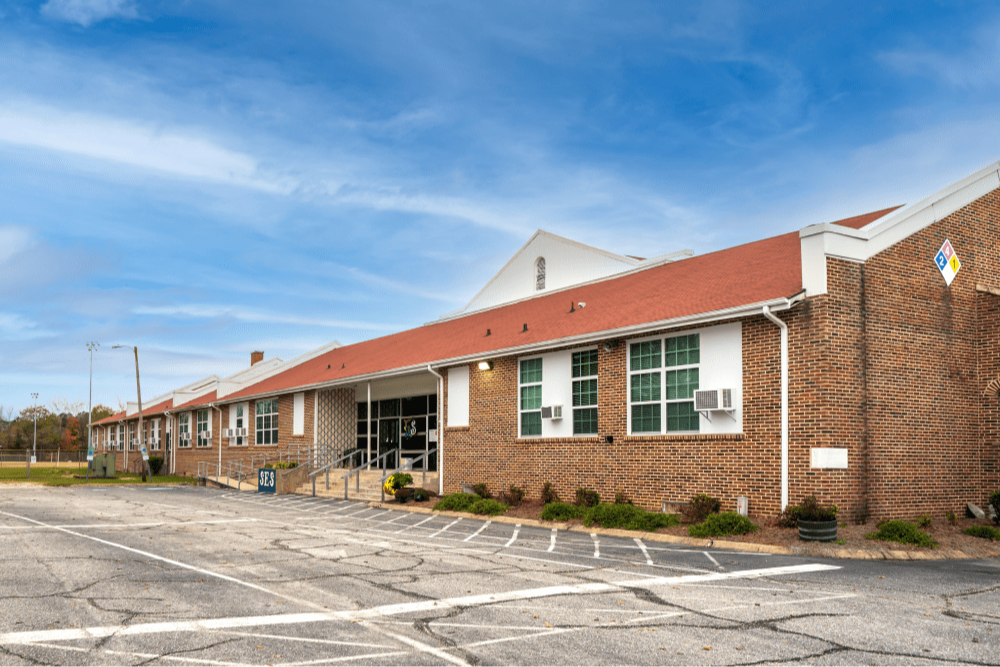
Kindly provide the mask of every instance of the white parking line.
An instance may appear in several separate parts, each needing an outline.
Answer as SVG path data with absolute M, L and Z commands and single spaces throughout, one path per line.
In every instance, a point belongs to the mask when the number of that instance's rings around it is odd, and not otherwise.
M 594 558 L 600 558 L 600 544 L 598 539 L 597 534 L 593 533 L 590 535 L 594 543 Z
M 550 544 L 546 552 L 551 552 L 554 550 L 556 542 L 557 529 L 553 528 L 551 531 L 551 535 Z
M 653 562 L 643 542 L 638 538 L 634 538 L 635 543 L 636 543 L 646 559 L 647 565 L 653 565 Z
M 442 533 L 448 530 L 448 529 L 461 521 L 461 517 L 457 519 L 440 530 L 427 537 L 433 538 Z
M 509 541 L 504 545 L 505 548 L 511 546 L 516 540 L 518 536 L 521 526 L 521 524 L 516 524 L 513 534 Z
M 718 567 L 722 570 L 722 567 L 717 560 L 713 557 L 707 552 L 702 552 L 704 555 Z
M 479 529 L 472 534 L 471 534 L 462 541 L 467 542 L 471 540 L 477 536 L 491 524 L 491 520 L 487 520 Z
M 405 527 L 395 532 L 396 534 L 401 533 L 411 528 L 415 528 L 434 519 L 436 516 L 432 515 L 415 524 L 409 526 L 405 526 Z
M 136 523 L 108 524 L 74 524 L 29 526 L 0 526 L 0 529 L 15 530 L 33 530 L 38 531 L 64 528 L 73 529 L 101 529 L 105 528 L 114 529 L 177 526 L 200 524 L 209 524 L 253 522 L 257 519 L 223 519 L 215 520 Z

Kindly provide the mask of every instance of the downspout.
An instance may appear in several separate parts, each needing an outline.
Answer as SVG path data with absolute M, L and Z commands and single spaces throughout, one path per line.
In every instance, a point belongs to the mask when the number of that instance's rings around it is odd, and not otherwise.
M 427 366 L 428 371 L 438 378 L 438 390 L 437 419 L 438 441 L 438 454 L 437 458 L 439 485 L 438 495 L 443 497 L 443 467 L 444 423 L 443 419 L 444 415 L 444 404 L 443 387 L 444 377 L 433 369 L 429 363 Z
M 221 475 L 222 444 L 221 431 L 219 430 L 218 448 L 219 452 L 218 457 L 218 463 L 217 474 Z M 214 403 L 209 403 L 209 407 L 214 409 L 219 412 L 219 428 L 221 429 L 221 423 L 222 425 L 221 416 L 221 408 L 217 407 Z M 213 429 L 214 432 L 219 429 Z
M 780 358 L 781 380 L 781 510 L 784 511 L 788 504 L 789 487 L 788 456 L 789 425 L 788 414 L 788 331 L 787 324 L 773 314 L 766 304 L 763 308 L 763 315 L 779 327 L 780 331 Z

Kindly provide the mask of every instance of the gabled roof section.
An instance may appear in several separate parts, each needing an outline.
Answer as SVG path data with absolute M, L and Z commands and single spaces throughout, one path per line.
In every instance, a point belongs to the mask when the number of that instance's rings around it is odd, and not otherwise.
M 902 205 L 898 205 L 892 207 L 869 213 L 840 220 L 829 223 L 858 230 L 902 207 Z
M 201 395 L 185 403 L 179 405 L 174 409 L 178 411 L 197 407 L 204 407 L 217 400 L 217 392 L 213 389 L 212 391 Z
M 260 382 L 267 378 L 282 372 L 342 346 L 337 340 L 298 356 L 286 362 L 276 358 L 266 361 L 259 362 L 247 369 L 218 382 L 217 395 L 220 400 L 239 391 L 246 387 Z M 268 365 L 261 368 L 264 364 Z
M 93 422 L 90 426 L 106 425 L 116 423 L 126 417 L 126 412 L 122 411 L 109 416 L 97 421 Z
M 688 321 L 711 314 L 716 318 L 740 315 L 735 311 L 783 300 L 801 291 L 801 272 L 798 233 L 792 233 L 677 262 L 667 263 L 506 305 L 427 325 L 388 336 L 337 348 L 234 394 L 227 399 L 274 394 L 320 386 L 344 385 L 381 373 L 392 374 L 416 370 L 428 364 L 446 364 L 460 360 L 516 353 L 569 341 L 634 334 L 641 328 L 663 328 L 673 322 Z
M 441 317 L 446 319 L 534 296 L 538 294 L 604 278 L 642 265 L 644 260 L 609 252 L 568 239 L 539 229 L 479 292 L 462 308 Z M 539 258 L 545 258 L 545 289 L 536 290 L 536 263 Z

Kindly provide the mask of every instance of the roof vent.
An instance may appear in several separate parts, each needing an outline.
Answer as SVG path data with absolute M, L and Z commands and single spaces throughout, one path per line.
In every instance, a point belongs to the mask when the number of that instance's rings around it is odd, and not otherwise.
M 527 323 L 524 323 L 522 333 L 523 333 L 528 331 L 528 327 Z

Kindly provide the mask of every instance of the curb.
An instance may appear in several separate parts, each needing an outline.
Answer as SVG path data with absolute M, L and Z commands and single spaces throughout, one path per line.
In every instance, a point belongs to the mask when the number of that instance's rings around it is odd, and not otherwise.
M 946 549 L 931 551 L 909 551 L 885 549 L 846 549 L 813 543 L 809 548 L 788 548 L 780 546 L 742 542 L 693 538 L 673 535 L 597 527 L 587 528 L 579 524 L 571 525 L 567 522 L 552 522 L 501 516 L 489 517 L 462 512 L 448 511 L 435 511 L 429 508 L 408 507 L 404 504 L 375 501 L 370 501 L 369 507 L 379 509 L 392 509 L 421 514 L 431 514 L 454 518 L 488 519 L 495 523 L 516 524 L 590 534 L 629 538 L 640 538 L 645 542 L 660 542 L 692 547 L 781 555 L 804 556 L 851 560 L 886 560 L 905 561 L 969 559 L 973 558 L 960 550 Z

